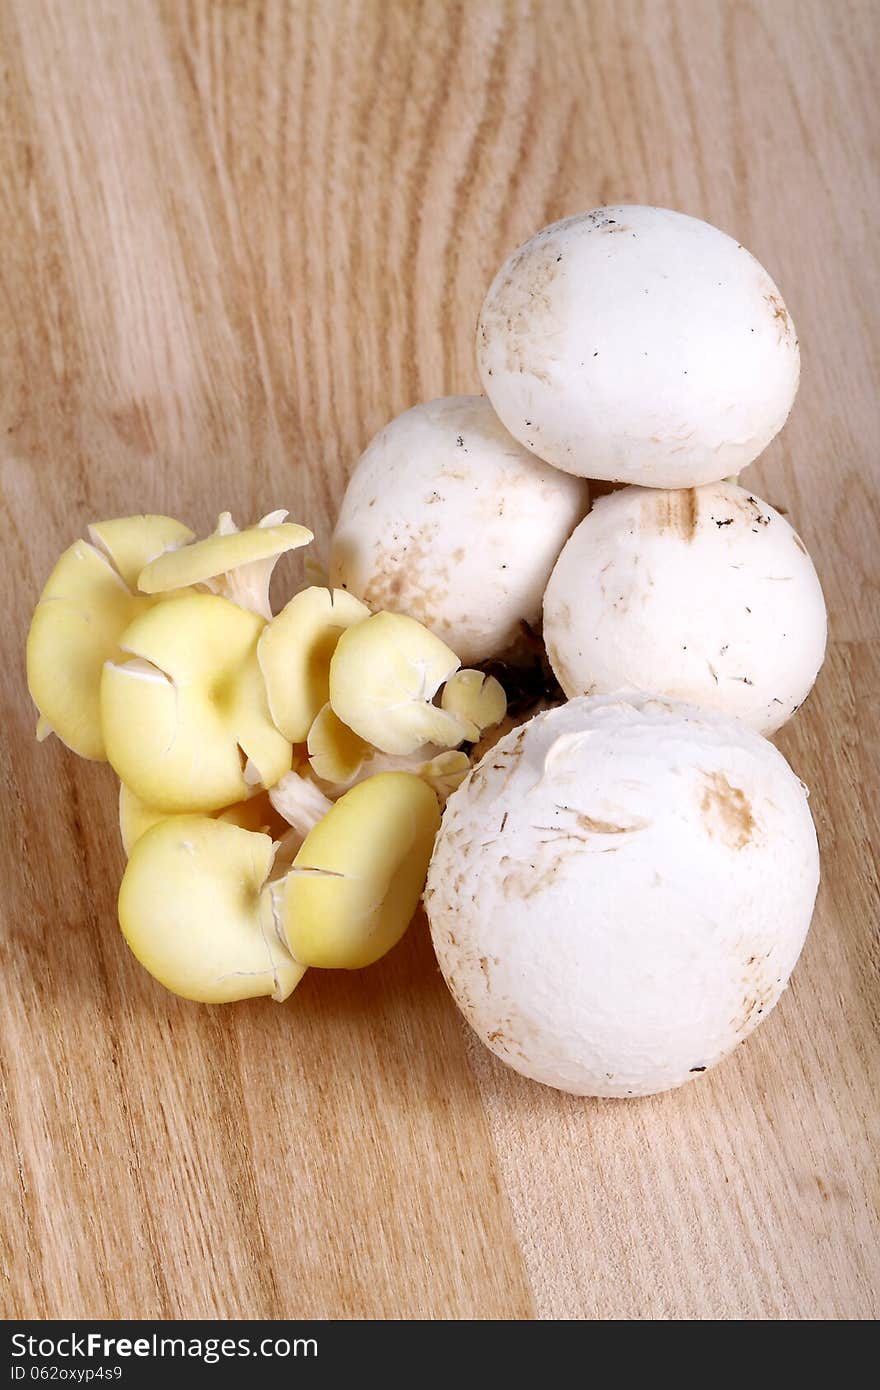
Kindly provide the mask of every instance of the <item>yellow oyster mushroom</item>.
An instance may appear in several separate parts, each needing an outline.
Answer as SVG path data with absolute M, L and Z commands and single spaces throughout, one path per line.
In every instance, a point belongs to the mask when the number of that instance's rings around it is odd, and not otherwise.
M 239 531 L 228 512 L 221 514 L 215 532 L 210 536 L 167 553 L 143 567 L 138 579 L 138 587 L 147 594 L 165 593 L 176 588 L 198 584 L 267 619 L 272 617 L 269 601 L 269 585 L 274 565 L 283 553 L 307 545 L 313 538 L 313 533 L 301 525 L 283 521 L 288 512 L 281 510 L 270 513 L 254 526 Z
M 278 927 L 293 956 L 304 964 L 332 968 L 357 969 L 375 962 L 395 945 L 408 927 L 421 895 L 441 814 L 435 794 L 423 781 L 409 773 L 383 773 L 358 784 L 342 796 L 308 834 L 286 877 L 271 886 Z
M 264 791 L 213 814 L 215 818 L 248 830 L 268 833 L 277 842 L 290 830 L 288 823 L 276 812 L 269 799 L 268 793 Z M 142 802 L 129 787 L 121 782 L 118 806 L 120 832 L 124 850 L 130 856 L 133 846 L 147 830 L 160 821 L 170 818 L 168 813 Z
M 36 735 L 40 741 L 53 731 L 75 754 L 95 760 L 106 759 L 99 709 L 100 674 L 105 661 L 119 659 L 119 639 L 132 621 L 158 601 L 133 592 L 133 579 L 145 563 L 168 546 L 184 544 L 194 533 L 171 517 L 145 515 L 94 523 L 89 530 L 96 544 L 78 540 L 61 555 L 43 589 L 32 620 L 27 641 L 27 675 L 29 690 L 40 715 Z
M 292 747 L 272 724 L 255 649 L 264 622 L 258 616 L 217 595 L 196 594 L 158 605 L 137 619 L 124 633 L 119 647 L 132 659 L 106 662 L 101 683 L 101 720 L 108 759 L 119 777 L 142 801 L 163 812 L 213 811 L 246 799 L 253 784 L 270 787 L 291 768 Z
M 277 934 L 268 879 L 275 853 L 271 837 L 203 816 L 173 816 L 154 825 L 135 843 L 123 878 L 118 901 L 119 922 L 126 940 L 139 962 L 165 987 L 184 998 L 210 1004 L 269 995 L 280 1003 L 290 995 L 305 973 L 305 967 L 293 959 Z
M 309 731 L 307 744 L 310 765 L 315 775 L 322 780 L 336 784 L 347 785 L 353 781 L 371 750 L 370 746 L 338 718 L 328 702 L 318 714 Z
M 435 791 L 442 805 L 463 781 L 471 767 L 471 762 L 466 753 L 460 750 L 448 750 L 437 755 L 423 764 L 417 774 Z
M 132 591 L 136 591 L 138 578 L 145 566 L 165 553 L 179 548 L 194 540 L 194 532 L 172 517 L 152 514 L 118 518 L 90 524 L 87 529 L 92 543 L 107 555 L 126 584 Z
M 293 743 L 305 742 L 312 726 L 328 699 L 330 662 L 340 637 L 344 631 L 370 617 L 371 611 L 366 605 L 343 590 L 312 586 L 295 595 L 263 631 L 257 650 L 266 685 L 270 707 L 276 727 Z
M 441 700 L 442 708 L 457 716 L 467 727 L 466 738 L 468 742 L 477 742 L 485 731 L 500 724 L 507 712 L 507 698 L 503 687 L 497 679 L 479 670 L 465 669 L 456 672 L 447 682 L 443 689 Z
M 341 634 L 330 664 L 330 704 L 339 719 L 366 741 L 387 754 L 409 755 L 428 742 L 450 749 L 466 739 L 466 729 L 459 717 L 430 703 L 438 689 L 460 665 L 457 656 L 420 622 L 405 615 L 379 612 Z

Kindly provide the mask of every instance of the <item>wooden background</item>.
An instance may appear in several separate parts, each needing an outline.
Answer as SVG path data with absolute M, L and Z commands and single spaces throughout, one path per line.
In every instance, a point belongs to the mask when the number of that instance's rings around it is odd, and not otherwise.
M 878 278 L 877 5 L 846 0 L 470 0 L 324 0 L 318 3 L 109 0 L 3 0 L 0 197 L 0 481 L 2 492 L 2 817 L 0 1309 L 6 1316 L 867 1318 L 878 1313 L 878 834 Z M 122 864 L 110 771 L 33 740 L 22 653 L 29 614 L 54 558 L 93 517 L 167 510 L 204 529 L 225 506 L 246 520 L 281 504 L 326 535 L 345 477 L 381 423 L 416 400 L 477 386 L 471 339 L 480 297 L 500 259 L 542 223 L 611 200 L 666 204 L 709 218 L 746 243 L 777 277 L 801 333 L 803 383 L 790 425 L 747 476 L 751 487 L 789 510 L 816 558 L 830 605 L 832 644 L 815 695 L 779 741 L 809 785 L 825 859 L 815 926 L 792 986 L 766 1027 L 719 1070 L 678 1094 L 634 1103 L 576 1101 L 519 1080 L 471 1041 L 447 997 L 422 922 L 386 962 L 358 976 L 311 973 L 292 1001 L 200 1009 L 164 994 L 127 955 L 114 920 Z

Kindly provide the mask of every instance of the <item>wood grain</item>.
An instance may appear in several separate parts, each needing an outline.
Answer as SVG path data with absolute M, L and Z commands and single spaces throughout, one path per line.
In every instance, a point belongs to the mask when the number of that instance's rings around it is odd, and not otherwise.
M 0 165 L 0 499 L 3 531 L 2 806 L 0 1309 L 5 1316 L 868 1318 L 878 1313 L 877 1049 L 880 621 L 878 545 L 878 330 L 876 6 L 851 0 L 326 0 L 322 3 L 113 0 L 3 0 Z M 476 387 L 471 334 L 481 295 L 503 255 L 547 220 L 613 199 L 672 205 L 715 221 L 747 244 L 782 284 L 805 354 L 800 396 L 789 425 L 749 476 L 756 490 L 789 510 L 815 556 L 830 605 L 832 648 L 815 694 L 780 742 L 812 790 L 825 870 L 814 929 L 790 990 L 766 1027 L 718 1071 L 676 1095 L 630 1104 L 573 1101 L 519 1080 L 473 1043 L 449 1002 L 421 923 L 386 963 L 353 977 L 311 975 L 291 1002 L 203 1010 L 168 997 L 133 964 L 114 925 L 121 864 L 112 776 L 53 745 L 34 745 L 22 650 L 31 608 L 54 558 L 94 517 L 166 509 L 205 529 L 222 506 L 247 519 L 282 504 L 326 535 L 347 474 L 372 431 L 414 400 Z

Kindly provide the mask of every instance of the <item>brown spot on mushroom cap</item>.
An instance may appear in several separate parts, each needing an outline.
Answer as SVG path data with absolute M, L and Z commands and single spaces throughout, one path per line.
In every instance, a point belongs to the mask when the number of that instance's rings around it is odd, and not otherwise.
M 389 567 L 374 575 L 365 587 L 366 601 L 372 609 L 395 609 L 404 586 L 404 573 L 401 567 Z
M 500 886 L 502 895 L 509 901 L 526 901 L 545 891 L 555 882 L 560 871 L 561 860 L 557 857 L 539 866 L 533 863 L 524 864 L 509 870 L 503 875 Z
M 732 786 L 723 774 L 716 772 L 704 774 L 704 788 L 700 806 L 704 826 L 708 835 L 732 849 L 741 849 L 751 842 L 756 825 L 750 802 L 741 789 Z
M 699 499 L 697 490 L 693 488 L 677 490 L 656 490 L 644 500 L 640 521 L 642 532 L 672 533 L 689 542 L 693 540 L 699 520 Z
M 534 345 L 545 337 L 548 318 L 552 310 L 550 291 L 554 280 L 563 268 L 561 249 L 554 239 L 542 240 L 535 238 L 519 249 L 506 264 L 496 285 L 490 292 L 483 306 L 479 325 L 481 341 L 484 348 L 492 336 L 504 346 L 505 368 L 511 374 L 527 373 L 546 384 L 551 384 L 551 377 L 537 359 Z
M 635 830 L 644 828 L 650 823 L 643 820 L 626 825 L 621 825 L 579 812 L 575 812 L 575 821 L 579 828 L 594 834 L 610 834 L 614 835 L 630 833 Z
M 773 319 L 779 327 L 779 343 L 783 342 L 792 335 L 793 327 L 790 316 L 782 300 L 778 294 L 774 292 L 766 294 L 765 298 L 771 309 Z
M 532 829 L 543 834 L 540 845 L 554 847 L 553 873 L 561 872 L 568 860 L 584 853 L 615 853 L 621 846 L 617 844 L 602 844 L 604 838 L 626 836 L 648 828 L 652 822 L 638 817 L 625 824 L 586 814 L 571 807 L 559 805 L 556 813 L 563 813 L 572 819 L 552 825 L 535 825 Z
M 744 1036 L 751 1032 L 758 1024 L 765 1013 L 769 1012 L 778 997 L 780 985 L 777 980 L 758 979 L 752 982 L 744 981 L 746 987 L 741 1007 L 731 1026 L 737 1035 Z
M 445 601 L 451 582 L 450 568 L 446 558 L 437 554 L 435 542 L 437 523 L 427 522 L 410 534 L 403 529 L 401 539 L 374 553 L 368 580 L 359 586 L 355 581 L 361 562 L 353 555 L 349 556 L 343 548 L 337 557 L 339 576 L 347 581 L 343 586 L 354 592 L 375 611 L 387 611 L 403 613 L 416 619 L 429 627 L 437 626 L 439 606 Z
M 507 1057 L 517 1056 L 525 1062 L 529 1059 L 518 1038 L 508 1036 L 506 1029 L 513 1029 L 512 1019 L 507 1018 L 502 1021 L 502 1025 L 491 1030 L 486 1037 L 487 1044 L 500 1056 Z
M 651 822 L 642 818 L 637 818 L 625 824 L 590 815 L 567 805 L 558 805 L 557 810 L 573 817 L 575 826 L 583 833 L 597 835 L 617 835 L 628 834 L 648 828 Z M 563 830 L 562 825 L 552 827 L 535 827 L 539 829 L 547 829 L 558 832 Z M 569 830 L 564 833 L 574 833 Z

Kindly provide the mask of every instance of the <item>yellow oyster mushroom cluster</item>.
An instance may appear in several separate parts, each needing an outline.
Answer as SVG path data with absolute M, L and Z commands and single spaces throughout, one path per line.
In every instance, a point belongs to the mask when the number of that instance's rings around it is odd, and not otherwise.
M 119 779 L 119 824 L 128 861 L 119 895 L 119 924 L 134 955 L 159 982 L 185 998 L 214 1004 L 257 996 L 287 999 L 310 966 L 354 969 L 376 962 L 403 936 L 421 896 L 443 804 L 471 767 L 470 747 L 506 715 L 506 697 L 497 680 L 478 671 L 462 671 L 456 654 L 414 618 L 373 610 L 343 590 L 309 583 L 274 616 L 268 598 L 273 567 L 281 554 L 309 544 L 312 533 L 276 510 L 242 531 L 225 512 L 211 535 L 201 539 L 174 517 L 134 516 L 97 523 L 59 559 L 36 606 L 27 645 L 28 683 L 39 714 L 38 739 L 54 732 L 74 753 L 108 762 Z

